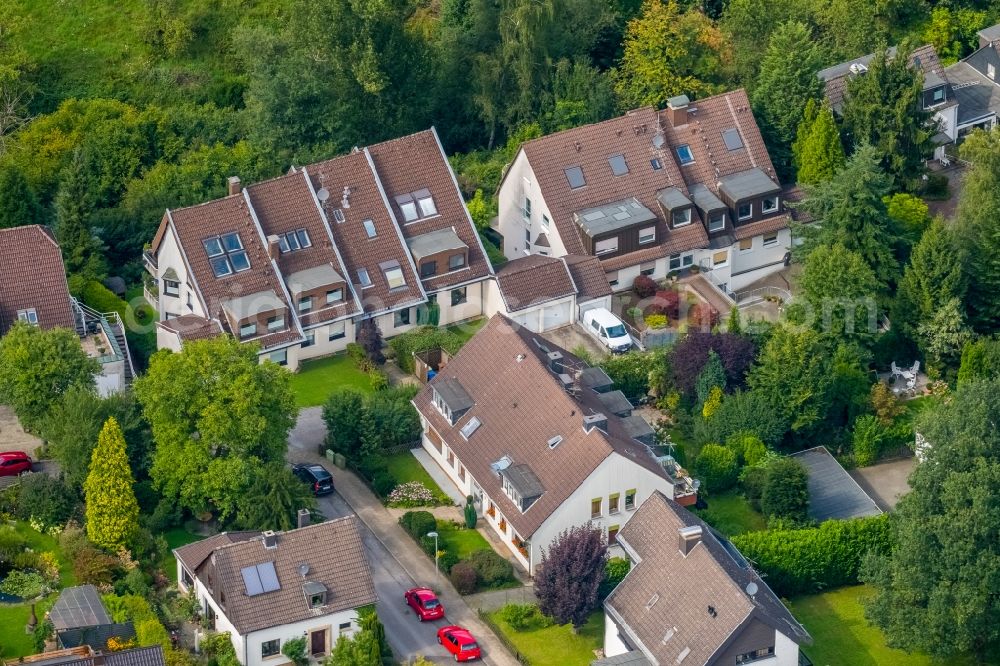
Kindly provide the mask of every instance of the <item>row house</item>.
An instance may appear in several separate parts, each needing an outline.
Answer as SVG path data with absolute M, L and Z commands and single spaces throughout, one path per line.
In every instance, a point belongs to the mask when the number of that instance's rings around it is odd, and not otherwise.
M 614 549 L 617 534 L 647 499 L 657 491 L 684 505 L 695 504 L 699 485 L 669 456 L 656 453 L 655 432 L 601 369 L 592 366 L 498 313 L 447 363 L 413 400 L 423 427 L 422 446 L 462 495 L 472 496 L 476 507 L 513 556 L 529 573 L 534 573 L 543 552 L 564 529 L 589 523 L 601 528 Z
M 640 273 L 659 279 L 695 266 L 711 274 L 713 283 L 730 294 L 784 266 L 791 243 L 785 200 L 745 92 L 741 89 L 692 102 L 684 95 L 672 98 L 663 112 L 650 107 L 633 110 L 618 118 L 553 134 L 523 143 L 499 186 L 499 225 L 506 256 L 511 259 L 537 254 L 557 257 L 587 255 L 598 258 L 613 289 L 626 290 Z
M 426 131 L 363 148 L 329 160 L 291 170 L 284 176 L 244 187 L 237 177 L 230 178 L 227 197 L 192 207 L 167 211 L 144 260 L 156 283 L 157 293 L 151 296 L 162 320 L 157 325 L 158 347 L 178 350 L 184 342 L 225 333 L 260 346 L 260 356 L 295 370 L 302 360 L 342 351 L 353 339 L 362 319 L 373 319 L 387 338 L 426 323 L 450 324 L 482 316 L 492 270 L 434 128 Z

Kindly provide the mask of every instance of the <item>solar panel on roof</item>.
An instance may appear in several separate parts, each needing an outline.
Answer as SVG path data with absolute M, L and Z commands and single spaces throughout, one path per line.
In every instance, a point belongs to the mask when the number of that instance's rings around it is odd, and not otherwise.
M 256 566 L 264 592 L 270 592 L 280 589 L 280 585 L 276 573 L 273 562 L 262 563 Z
M 246 592 L 248 596 L 256 596 L 264 591 L 256 565 L 242 568 L 241 572 L 244 582 Z

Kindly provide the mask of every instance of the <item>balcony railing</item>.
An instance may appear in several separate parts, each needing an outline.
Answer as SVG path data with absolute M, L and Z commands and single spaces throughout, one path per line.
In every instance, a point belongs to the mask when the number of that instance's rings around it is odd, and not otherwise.
M 144 251 L 142 256 L 143 266 L 146 270 L 148 272 L 155 277 L 157 273 L 157 258 L 148 250 Z

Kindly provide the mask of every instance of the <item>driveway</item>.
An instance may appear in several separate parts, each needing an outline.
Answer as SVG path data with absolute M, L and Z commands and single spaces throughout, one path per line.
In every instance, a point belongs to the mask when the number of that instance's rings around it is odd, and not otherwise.
M 917 463 L 913 457 L 886 462 L 867 467 L 851 470 L 850 474 L 884 511 L 893 510 L 898 502 L 900 497 L 909 491 L 908 478 Z
M 541 336 L 568 351 L 572 352 L 576 347 L 581 346 L 589 352 L 595 363 L 603 359 L 608 355 L 608 351 L 594 338 L 576 324 L 570 324 L 542 333 Z
M 11 451 L 24 451 L 34 457 L 34 451 L 41 446 L 42 442 L 39 438 L 25 432 L 19 422 L 11 407 L 0 404 L 0 452 Z
M 387 639 L 398 660 L 409 660 L 421 654 L 433 663 L 452 662 L 451 656 L 436 641 L 436 629 L 454 623 L 471 629 L 486 653 L 483 663 L 499 666 L 517 666 L 516 662 L 447 581 L 437 579 L 434 566 L 397 524 L 395 519 L 353 473 L 337 468 L 319 456 L 318 447 L 325 437 L 325 426 L 322 420 L 322 408 L 301 409 L 295 428 L 290 432 L 288 458 L 292 462 L 322 462 L 334 477 L 336 493 L 318 499 L 318 507 L 327 519 L 357 514 L 367 557 L 379 599 L 376 609 L 385 628 Z M 446 609 L 446 620 L 421 623 L 403 601 L 403 592 L 418 585 L 434 587 Z

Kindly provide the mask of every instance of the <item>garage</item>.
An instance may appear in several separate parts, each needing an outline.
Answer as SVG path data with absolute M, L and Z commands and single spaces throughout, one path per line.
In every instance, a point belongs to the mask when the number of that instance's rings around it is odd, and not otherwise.
M 573 322 L 577 290 L 566 263 L 562 259 L 541 255 L 532 255 L 510 261 L 497 272 L 497 284 L 500 298 L 497 306 L 487 313 L 501 312 L 517 323 L 534 332 L 543 332 L 566 326 Z
M 541 312 L 542 327 L 542 331 L 547 331 L 571 323 L 571 318 L 572 304 L 569 300 L 544 307 Z

